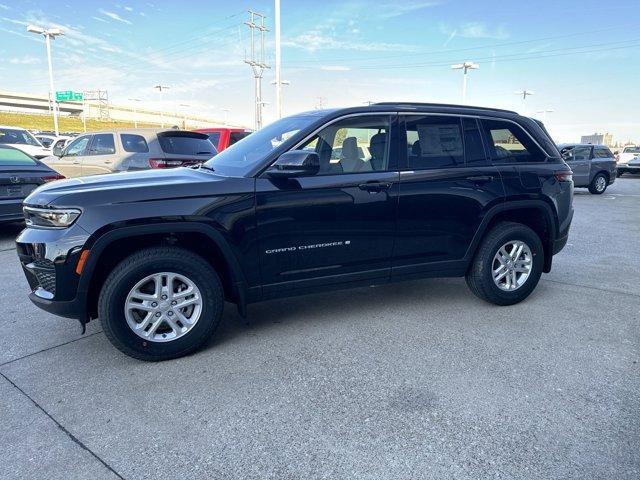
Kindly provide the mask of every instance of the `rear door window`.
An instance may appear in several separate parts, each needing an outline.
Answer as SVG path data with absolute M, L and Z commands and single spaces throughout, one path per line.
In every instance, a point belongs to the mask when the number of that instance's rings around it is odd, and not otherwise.
M 116 150 L 115 149 L 114 138 L 113 134 L 95 134 L 93 140 L 92 145 L 89 152 L 89 155 L 104 155 L 115 154 Z
M 210 132 L 206 134 L 209 136 L 209 139 L 214 146 L 218 146 L 219 144 L 221 133 L 219 132 Z
M 125 152 L 136 153 L 145 153 L 149 152 L 149 148 L 145 138 L 143 136 L 135 134 L 121 134 L 121 141 Z
M 207 155 L 212 156 L 218 152 L 215 147 L 208 138 L 202 138 L 199 136 L 188 136 L 183 134 L 177 135 L 173 135 L 169 133 L 158 134 L 159 142 L 163 151 L 168 154 L 186 155 L 193 156 Z
M 613 155 L 608 148 L 604 147 L 595 147 L 594 150 L 594 157 L 599 158 L 613 158 Z
M 229 144 L 230 146 L 241 140 L 250 134 L 250 132 L 231 132 L 230 135 L 230 139 Z
M 514 123 L 501 120 L 486 120 L 485 118 L 482 122 L 487 140 L 487 145 L 491 159 L 494 164 L 543 162 L 546 160 L 546 156 L 530 137 L 525 132 L 521 127 Z
M 420 170 L 464 166 L 464 145 L 460 117 L 426 115 L 424 116 L 408 116 L 404 117 L 406 136 L 407 166 L 409 170 Z
M 568 162 L 587 161 L 590 159 L 591 153 L 591 147 L 587 146 L 573 146 L 571 147 L 566 147 L 561 150 L 561 153 L 564 160 Z

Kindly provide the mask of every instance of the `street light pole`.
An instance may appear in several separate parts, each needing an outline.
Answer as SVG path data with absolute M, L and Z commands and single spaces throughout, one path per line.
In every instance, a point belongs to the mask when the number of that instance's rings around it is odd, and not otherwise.
M 546 123 L 547 117 L 547 113 L 553 113 L 554 111 L 554 109 L 548 108 L 545 109 L 540 111 L 535 112 L 537 113 L 541 113 L 542 115 L 542 119 L 543 123 Z
M 479 65 L 471 61 L 466 61 L 461 64 L 456 64 L 451 66 L 451 69 L 456 70 L 463 70 L 463 79 L 462 96 L 462 100 L 464 104 L 466 102 L 467 84 L 467 75 L 469 70 L 478 69 Z
M 134 123 L 134 128 L 138 128 L 137 111 L 136 104 L 135 102 L 140 102 L 141 100 L 137 98 L 130 98 L 127 100 L 134 102 L 133 107 Z
M 153 87 L 158 90 L 160 95 L 160 104 L 161 124 L 161 128 L 164 128 L 164 122 L 163 101 L 163 96 L 162 94 L 163 90 L 169 89 L 171 87 L 159 84 Z
M 275 0 L 275 69 L 276 101 L 277 118 L 282 118 L 282 86 L 283 82 L 281 80 L 281 43 L 280 0 Z
M 524 89 L 520 91 L 516 91 L 513 93 L 522 97 L 522 101 L 523 115 L 526 111 L 526 108 L 525 103 L 528 96 L 534 95 L 534 93 L 535 92 Z
M 224 114 L 224 120 L 225 126 L 228 122 L 228 114 L 230 111 L 230 109 L 226 108 L 222 108 L 224 109 L 221 109 Z
M 33 25 L 27 25 L 27 31 L 29 32 L 44 36 L 46 46 L 48 63 L 49 85 L 49 97 L 52 107 L 55 135 L 59 136 L 58 115 L 58 109 L 56 100 L 53 79 L 52 65 L 51 46 L 51 39 L 55 39 L 56 36 L 64 35 L 64 32 L 58 28 L 52 28 L 46 29 Z
M 186 130 L 186 111 L 183 111 L 183 129 Z M 186 104 L 181 104 L 178 106 L 183 107 L 187 107 L 187 108 L 191 106 L 192 105 Z

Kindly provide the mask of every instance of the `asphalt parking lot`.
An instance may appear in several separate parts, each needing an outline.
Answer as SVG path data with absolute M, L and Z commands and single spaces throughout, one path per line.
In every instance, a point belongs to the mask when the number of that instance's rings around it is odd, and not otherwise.
M 201 352 L 186 358 L 158 364 L 141 363 L 120 353 L 109 344 L 95 321 L 82 337 L 78 323 L 41 312 L 27 300 L 27 287 L 12 245 L 20 226 L 0 226 L 0 284 L 3 288 L 0 310 L 0 412 L 1 478 L 129 478 L 331 478 L 583 478 L 640 478 L 640 254 L 640 176 L 624 176 L 599 197 L 578 188 L 575 197 L 575 216 L 568 246 L 554 260 L 553 273 L 544 275 L 535 293 L 521 305 L 500 308 L 481 302 L 468 291 L 463 279 L 430 280 L 322 294 L 251 305 L 251 326 L 243 324 L 233 308 L 227 308 L 220 334 Z

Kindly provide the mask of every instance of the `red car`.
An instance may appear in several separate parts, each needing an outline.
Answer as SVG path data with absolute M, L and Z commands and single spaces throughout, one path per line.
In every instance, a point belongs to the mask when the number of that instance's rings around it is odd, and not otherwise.
M 208 134 L 210 140 L 216 147 L 218 152 L 220 152 L 252 133 L 251 131 L 240 128 L 205 128 L 193 130 L 196 132 Z

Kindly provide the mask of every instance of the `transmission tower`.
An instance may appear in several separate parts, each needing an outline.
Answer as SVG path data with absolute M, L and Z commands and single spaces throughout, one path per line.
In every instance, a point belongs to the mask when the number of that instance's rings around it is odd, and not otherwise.
M 262 109 L 264 104 L 261 93 L 261 82 L 264 69 L 270 68 L 265 62 L 265 34 L 268 30 L 265 25 L 265 15 L 249 10 L 249 20 L 245 24 L 250 28 L 251 36 L 251 42 L 250 57 L 243 60 L 252 67 L 255 83 L 255 130 L 262 128 Z M 259 34 L 259 45 L 256 47 L 256 38 Z M 257 29 L 258 35 L 255 34 Z
M 83 91 L 83 102 L 92 101 L 97 105 L 98 111 L 98 119 L 102 121 L 108 121 L 110 118 L 109 106 L 108 93 L 106 90 L 92 90 L 88 91 Z

